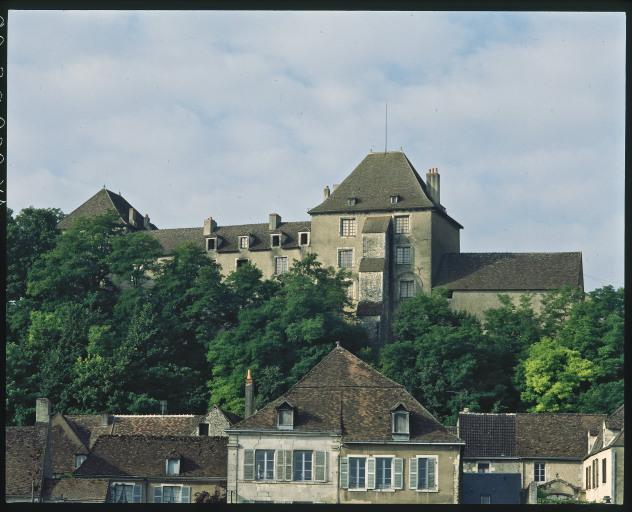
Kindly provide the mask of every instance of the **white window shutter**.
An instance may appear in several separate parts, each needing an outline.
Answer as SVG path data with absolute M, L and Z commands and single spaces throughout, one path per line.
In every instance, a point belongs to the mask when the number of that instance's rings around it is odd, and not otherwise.
M 183 486 L 181 490 L 181 498 L 180 502 L 183 503 L 190 503 L 191 499 L 191 487 L 189 486 Z
M 368 457 L 367 460 L 367 489 L 375 489 L 375 482 L 376 460 L 374 457 Z
M 285 453 L 285 480 L 287 481 L 291 481 L 293 476 L 292 474 L 293 462 L 293 452 L 290 450 L 286 450 Z
M 277 450 L 275 460 L 276 461 L 275 468 L 275 480 L 284 480 L 285 474 L 285 450 Z
M 340 457 L 340 487 L 344 489 L 348 489 L 348 457 Z
M 133 493 L 133 502 L 136 503 L 140 503 L 142 500 L 142 488 L 141 484 L 134 484 Z
M 326 461 L 326 452 L 322 451 L 315 451 L 314 454 L 314 463 L 315 469 L 314 473 L 316 481 L 325 481 Z
M 437 487 L 436 468 L 437 459 L 434 457 L 430 457 L 428 460 L 428 474 L 427 478 L 428 484 L 428 489 L 434 489 Z
M 244 452 L 244 480 L 254 480 L 255 466 L 255 457 L 254 450 L 250 449 L 246 449 Z
M 393 458 L 393 489 L 403 489 L 403 458 Z
M 409 458 L 409 489 L 417 489 L 418 459 L 416 458 Z
M 154 503 L 161 503 L 162 501 L 162 487 L 160 486 L 156 486 L 154 489 Z

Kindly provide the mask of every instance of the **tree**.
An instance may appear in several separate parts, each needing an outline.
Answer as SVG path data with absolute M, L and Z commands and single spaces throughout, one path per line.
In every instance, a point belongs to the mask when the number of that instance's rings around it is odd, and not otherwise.
M 575 411 L 577 402 L 577 395 L 582 385 L 589 383 L 594 374 L 593 364 L 588 360 L 581 357 L 580 352 L 564 346 L 558 339 L 544 338 L 530 347 L 528 357 L 525 362 L 525 390 L 522 394 L 523 400 L 534 405 L 530 408 L 534 412 L 556 412 Z
M 210 342 L 207 358 L 212 365 L 212 378 L 209 382 L 211 401 L 237 413 L 243 413 L 244 379 L 248 368 L 252 368 L 257 385 L 257 405 L 262 405 L 285 391 L 331 350 L 335 341 L 340 340 L 346 348 L 356 352 L 365 342 L 365 332 L 345 317 L 344 308 L 348 300 L 346 294 L 348 276 L 345 272 L 323 267 L 316 259 L 316 255 L 308 255 L 301 261 L 296 261 L 289 271 L 274 281 L 257 285 L 247 278 L 253 276 L 253 270 L 240 269 L 227 280 L 243 306 L 239 311 L 236 325 L 217 334 Z M 244 288 L 257 293 L 254 299 L 243 295 Z M 245 280 L 251 281 L 247 287 L 242 284 Z M 272 289 L 276 290 L 274 294 L 266 293 Z

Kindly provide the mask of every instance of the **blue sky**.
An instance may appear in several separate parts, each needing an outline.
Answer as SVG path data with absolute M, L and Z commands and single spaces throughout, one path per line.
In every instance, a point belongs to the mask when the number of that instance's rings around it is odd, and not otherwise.
M 370 150 L 384 149 L 384 104 L 389 108 L 389 149 L 403 149 L 422 176 L 432 166 L 441 172 L 441 199 L 449 214 L 463 224 L 461 251 L 582 251 L 587 290 L 607 284 L 623 286 L 625 17 L 622 13 L 495 13 L 159 12 L 46 12 L 10 11 L 8 23 L 8 198 L 11 209 L 57 206 L 68 213 L 104 185 L 119 192 L 161 228 L 201 226 L 204 218 L 212 215 L 221 225 L 266 221 L 268 212 L 277 212 L 286 220 L 308 219 L 307 210 L 321 202 L 323 186 L 341 182 Z

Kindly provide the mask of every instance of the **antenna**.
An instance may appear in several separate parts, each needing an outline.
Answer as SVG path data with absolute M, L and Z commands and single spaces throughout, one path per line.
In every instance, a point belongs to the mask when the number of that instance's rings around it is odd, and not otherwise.
M 388 105 L 386 101 L 385 108 L 385 154 L 387 151 L 387 142 L 388 124 Z

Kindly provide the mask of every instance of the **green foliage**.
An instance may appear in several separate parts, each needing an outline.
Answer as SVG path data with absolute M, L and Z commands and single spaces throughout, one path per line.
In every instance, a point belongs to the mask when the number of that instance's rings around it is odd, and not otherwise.
M 355 351 L 362 346 L 365 334 L 362 329 L 345 319 L 342 310 L 347 301 L 346 290 L 348 277 L 344 272 L 322 267 L 314 255 L 310 255 L 295 264 L 274 282 L 259 282 L 260 274 L 247 266 L 240 269 L 227 278 L 226 283 L 238 299 L 240 307 L 235 325 L 219 333 L 211 340 L 208 351 L 208 359 L 212 364 L 212 378 L 209 382 L 211 401 L 237 413 L 243 413 L 243 384 L 247 369 L 252 368 L 257 384 L 257 405 L 260 406 L 284 392 L 333 348 L 334 341 L 340 340 L 346 348 Z M 251 290 L 250 299 L 245 300 L 245 289 Z

